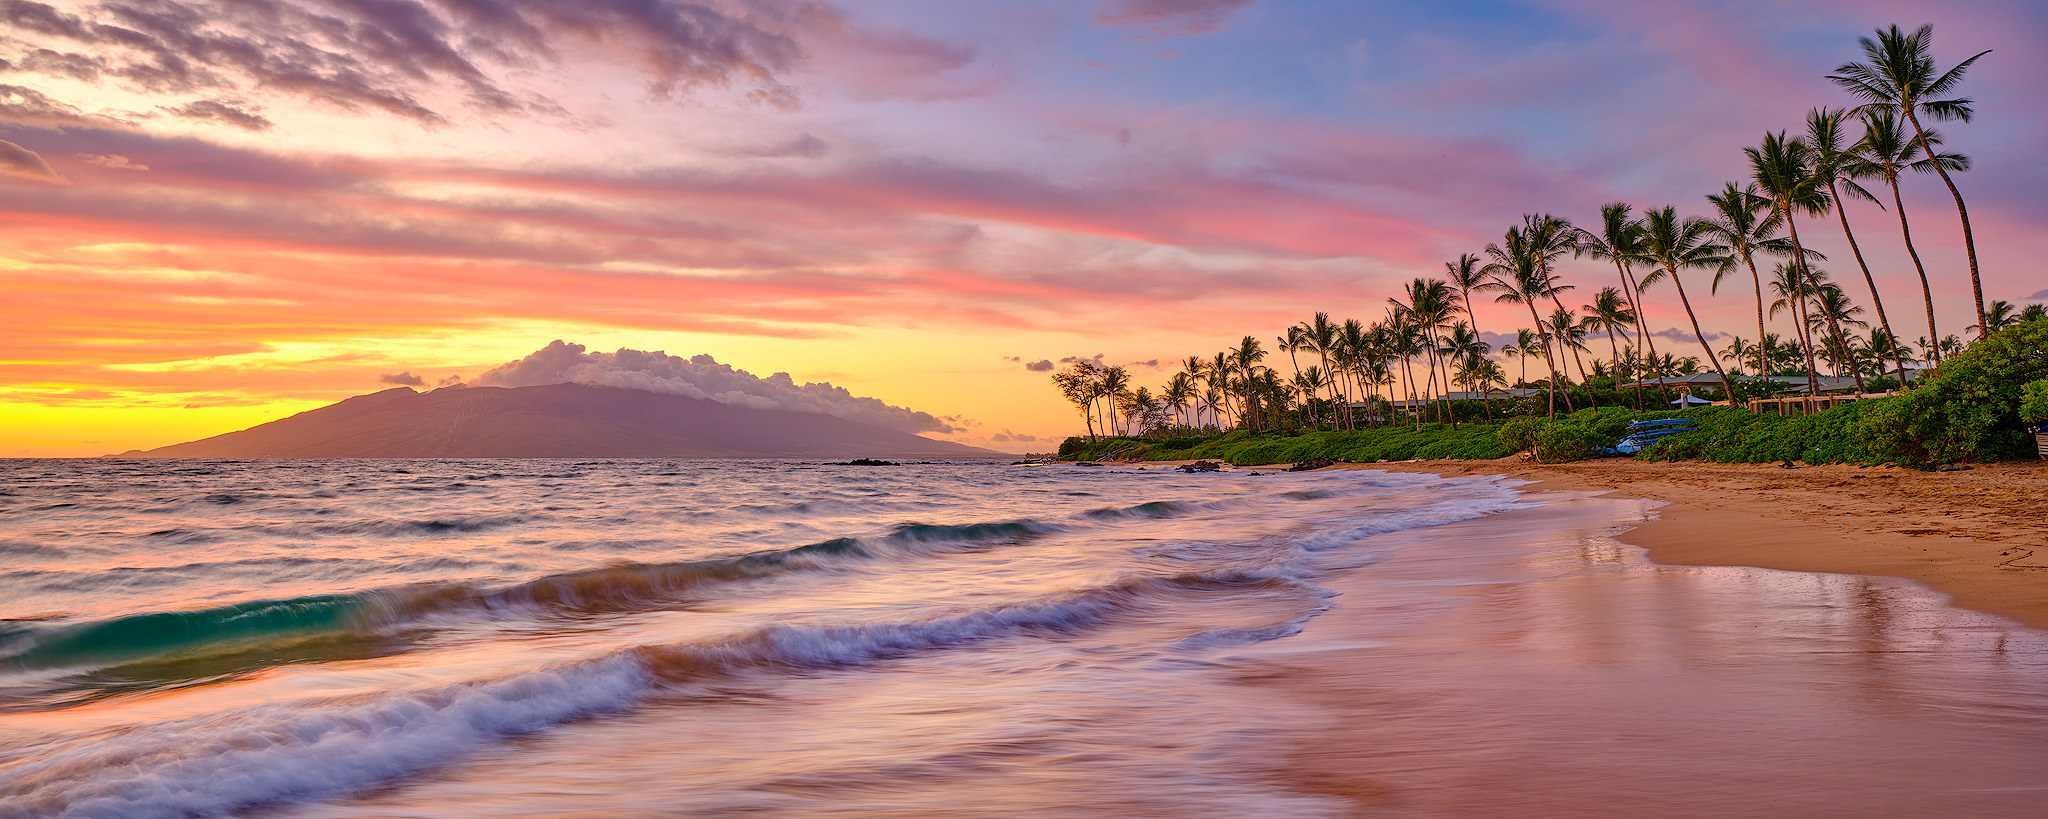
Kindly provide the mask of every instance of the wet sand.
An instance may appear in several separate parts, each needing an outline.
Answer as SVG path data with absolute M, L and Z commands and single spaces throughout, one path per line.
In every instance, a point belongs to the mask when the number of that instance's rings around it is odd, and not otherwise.
M 2048 462 L 2023 462 L 1977 465 L 1969 471 L 1947 472 L 1842 465 L 1802 466 L 1640 462 L 1616 458 L 1546 466 L 1505 459 L 1498 461 L 1415 461 L 1354 467 L 1453 475 L 1496 474 L 1537 481 L 1530 489 L 1577 489 L 1666 502 L 1653 520 L 1636 524 L 1619 539 L 1646 548 L 1654 561 L 1668 565 L 1747 566 L 1793 571 L 1886 576 L 1913 580 L 1950 597 L 1954 605 L 2004 617 L 2037 629 L 2048 630 Z
M 1337 606 L 1300 635 L 1237 667 L 1243 681 L 1322 712 L 1321 726 L 1293 738 L 1287 779 L 1294 788 L 1344 799 L 1352 816 L 1760 816 L 2034 816 L 2048 789 L 2048 499 L 2048 466 L 2018 462 L 1947 473 L 1841 466 L 1658 464 L 1613 460 L 1546 466 L 1507 460 L 1412 462 L 1335 467 L 1518 477 L 1544 506 L 1387 538 L 1393 558 L 1339 581 Z M 1431 565 L 1459 560 L 1455 575 L 1482 580 L 1445 586 Z M 1416 536 L 1442 539 L 1419 549 L 1400 549 Z

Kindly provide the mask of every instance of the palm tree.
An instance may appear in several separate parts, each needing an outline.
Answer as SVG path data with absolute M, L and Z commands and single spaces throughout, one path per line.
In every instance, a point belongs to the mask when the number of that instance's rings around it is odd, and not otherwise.
M 1177 420 L 1185 426 L 1192 427 L 1182 415 L 1196 396 L 1196 389 L 1193 377 L 1187 372 L 1176 372 L 1161 392 L 1161 398 L 1165 406 L 1174 412 Z
M 1787 261 L 1776 266 L 1771 284 L 1772 291 L 1780 297 L 1771 304 L 1770 313 L 1775 316 L 1782 312 L 1790 312 L 1793 319 L 1797 354 L 1805 363 L 1805 371 L 1809 378 L 1809 392 L 1817 392 L 1814 342 L 1809 333 L 1807 304 L 1812 292 L 1807 277 L 1801 274 L 1797 265 Z
M 1937 154 L 1932 157 L 1921 156 L 1921 145 L 1941 146 L 1942 142 L 1938 132 L 1927 130 L 1916 140 L 1907 136 L 1895 112 L 1888 108 L 1863 110 L 1864 137 L 1854 148 L 1856 155 L 1855 173 L 1884 179 L 1891 190 L 1905 245 L 1920 278 L 1930 337 L 1937 335 L 1931 289 L 1924 266 L 1913 243 L 1898 181 L 1902 170 L 1910 169 L 1921 172 L 1932 172 L 1937 164 L 1960 171 L 1969 169 L 1969 158 L 1959 154 Z
M 1727 182 L 1721 194 L 1708 194 L 1707 199 L 1715 206 L 1716 214 L 1709 227 L 1715 238 L 1729 247 L 1752 274 L 1759 338 L 1766 336 L 1762 279 L 1754 262 L 1754 254 L 1761 251 L 1788 256 L 1794 248 L 1788 240 L 1775 234 L 1784 221 L 1767 199 L 1758 194 L 1754 182 L 1738 190 L 1733 182 Z M 1719 284 L 1732 267 L 1724 267 L 1716 273 L 1709 291 L 1717 293 Z M 1759 358 L 1759 374 L 1768 373 L 1768 363 Z
M 1719 376 L 1724 394 L 1733 406 L 1735 398 L 1731 380 L 1706 340 L 1684 290 L 1680 273 L 1681 269 L 1718 267 L 1728 263 L 1727 248 L 1710 242 L 1713 234 L 1706 221 L 1695 217 L 1679 220 L 1673 206 L 1646 212 L 1644 218 L 1644 252 L 1662 269 L 1644 280 L 1647 284 L 1651 277 L 1668 276 L 1677 289 L 1701 348 Z
M 1407 287 L 1407 301 L 1390 298 L 1389 302 L 1397 312 L 1404 314 L 1412 321 L 1421 335 L 1429 374 L 1429 385 L 1434 388 L 1437 384 L 1438 354 L 1439 345 L 1437 332 L 1445 326 L 1457 310 L 1448 285 L 1440 280 L 1416 278 Z M 1439 419 L 1448 412 L 1448 408 L 1439 406 Z M 1450 420 L 1455 429 L 1455 417 Z
M 1721 358 L 1739 366 L 1743 363 L 1743 358 L 1756 353 L 1757 347 L 1748 343 L 1740 336 L 1731 337 L 1729 345 L 1720 354 Z
M 1129 390 L 1130 384 L 1128 371 L 1122 366 L 1110 366 L 1102 369 L 1098 387 L 1099 397 L 1105 400 L 1105 429 L 1109 429 L 1112 421 L 1118 421 L 1121 414 L 1118 408 L 1127 402 L 1131 394 Z M 1122 428 L 1119 422 L 1116 432 L 1122 435 Z
M 1227 362 L 1231 370 L 1239 374 L 1241 386 L 1244 392 L 1243 415 L 1247 428 L 1256 433 L 1264 423 L 1260 395 L 1261 391 L 1258 379 L 1259 362 L 1267 355 L 1256 337 L 1245 335 L 1236 348 L 1227 352 Z
M 1855 181 L 1859 178 L 1867 178 L 1867 173 L 1857 161 L 1852 149 L 1844 146 L 1842 123 L 1849 112 L 1822 108 L 1809 111 L 1807 141 L 1813 153 L 1815 175 L 1827 184 L 1840 223 L 1868 287 L 1881 328 L 1890 333 L 1891 329 L 1874 278 L 1865 262 L 1848 221 L 1844 193 L 1874 203 L 1878 200 Z M 1897 364 L 1903 368 L 1903 360 Z
M 1993 301 L 1985 312 L 1984 325 L 1975 325 L 1968 327 L 1965 331 L 1977 331 L 1981 337 L 2001 329 L 2012 326 L 2020 322 L 2014 306 L 2011 302 L 2004 300 Z
M 1654 356 L 1654 338 L 1648 331 L 1646 313 L 1643 309 L 1638 288 L 1632 273 L 1632 264 L 1643 260 L 1641 249 L 1641 222 L 1631 218 L 1632 206 L 1620 201 L 1601 206 L 1601 230 L 1597 233 L 1580 228 L 1575 247 L 1579 254 L 1612 261 L 1616 267 L 1629 308 L 1635 317 L 1637 331 Z M 1639 410 L 1642 405 L 1642 389 L 1639 384 L 1635 391 Z
M 1616 336 L 1627 337 L 1624 327 L 1633 326 L 1637 316 L 1619 291 L 1609 286 L 1599 291 L 1591 304 L 1584 305 L 1586 315 L 1583 323 L 1586 327 L 1603 331 L 1608 335 L 1614 367 L 1614 381 L 1617 392 L 1621 389 L 1621 361 Z
M 1584 342 L 1586 335 L 1586 329 L 1577 315 L 1568 310 L 1558 309 L 1549 316 L 1545 329 L 1550 336 L 1556 339 L 1559 348 L 1571 350 L 1576 358 L 1580 352 L 1591 350 Z M 1592 397 L 1590 376 L 1583 381 L 1587 386 L 1590 405 L 1598 405 Z
M 1890 109 L 1898 111 L 1913 128 L 1922 153 L 1931 157 L 1935 152 L 1918 117 L 1923 112 L 1936 121 L 1971 121 L 1974 102 L 1968 98 L 1933 99 L 1949 94 L 1960 83 L 1968 68 L 1990 50 L 1974 55 L 1945 72 L 1938 72 L 1930 53 L 1932 25 L 1924 25 L 1909 36 L 1895 25 L 1876 31 L 1877 39 L 1858 38 L 1868 62 L 1843 64 L 1828 78 L 1854 96 L 1866 101 L 1862 109 Z M 1972 229 L 1964 200 L 1946 169 L 1938 163 L 1934 166 L 1954 199 L 1962 225 L 1980 328 L 1988 323 Z
M 1331 377 L 1325 379 L 1332 393 L 1331 400 L 1335 401 L 1338 388 L 1338 381 L 1332 368 L 1332 356 L 1336 352 L 1339 339 L 1338 326 L 1332 323 L 1328 312 L 1317 312 L 1310 323 L 1304 327 L 1305 339 L 1310 348 L 1318 354 L 1323 371 Z
M 1535 310 L 1536 303 L 1546 295 L 1550 285 L 1535 255 L 1527 250 L 1515 228 L 1509 228 L 1505 238 L 1506 249 L 1498 245 L 1489 245 L 1485 252 L 1496 260 L 1484 268 L 1494 280 L 1494 288 L 1502 291 L 1496 301 L 1524 304 L 1529 311 L 1533 326 L 1540 332 L 1545 325 Z M 1556 400 L 1561 382 L 1557 362 L 1546 339 L 1542 346 L 1549 373 L 1548 416 L 1554 419 L 1556 412 Z M 1566 396 L 1567 410 L 1571 407 Z
M 1781 132 L 1766 133 L 1761 146 L 1744 149 L 1750 160 L 1760 194 L 1770 201 L 1774 211 L 1784 219 L 1794 249 L 1793 258 L 1796 271 L 1811 280 L 1807 257 L 1797 231 L 1795 213 L 1824 214 L 1833 202 L 1818 178 L 1812 171 L 1812 150 L 1800 139 L 1789 139 Z M 1816 367 L 1812 359 L 1814 345 L 1808 344 L 1809 393 L 1818 393 L 1817 383 L 1811 376 Z
M 1854 306 L 1843 289 L 1831 283 L 1822 283 L 1816 289 L 1813 300 L 1816 316 L 1809 316 L 1809 322 L 1816 325 L 1823 322 L 1838 329 L 1845 326 L 1867 327 L 1868 323 L 1856 318 L 1863 308 Z M 1830 362 L 1835 366 L 1838 378 L 1844 365 L 1849 365 L 1849 373 L 1858 386 L 1858 395 L 1868 392 L 1859 369 L 1854 367 L 1854 338 L 1843 331 L 1832 334 L 1827 344 Z
M 1523 218 L 1522 235 L 1528 251 L 1534 255 L 1547 287 L 1545 295 L 1549 297 L 1556 309 L 1562 311 L 1566 309 L 1561 300 L 1561 294 L 1575 287 L 1558 284 L 1553 267 L 1554 261 L 1568 253 L 1577 253 L 1577 243 L 1582 232 L 1565 219 L 1548 214 L 1525 214 Z M 1585 366 L 1576 349 L 1572 353 L 1583 382 L 1587 378 Z
M 1446 272 L 1450 285 L 1458 290 L 1464 302 L 1464 312 L 1471 323 L 1475 338 L 1479 333 L 1476 321 L 1476 314 L 1472 310 L 1471 292 L 1476 289 L 1487 289 L 1489 280 L 1485 272 L 1483 260 L 1472 254 L 1463 254 L 1455 261 L 1446 263 Z M 1490 405 L 1488 411 L 1490 421 Z

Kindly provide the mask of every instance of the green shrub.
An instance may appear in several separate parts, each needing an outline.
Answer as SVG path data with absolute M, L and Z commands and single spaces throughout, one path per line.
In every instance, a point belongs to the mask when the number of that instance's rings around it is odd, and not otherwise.
M 1888 460 L 1919 466 L 1950 462 L 1999 460 L 2031 453 L 2021 426 L 2019 412 L 2023 386 L 2048 377 L 2048 320 L 2036 320 L 2001 330 L 1967 348 L 1925 376 L 1916 390 L 1886 401 L 1864 413 L 1857 431 L 1867 440 L 1872 451 Z
M 1509 419 L 1500 426 L 1498 437 L 1502 444 L 1512 452 L 1518 452 L 1532 449 L 1535 445 L 1536 433 L 1546 423 L 1548 419 L 1532 416 Z
M 1559 463 L 1581 460 L 1600 454 L 1614 445 L 1617 440 L 1616 436 L 1604 433 L 1590 425 L 1575 423 L 1553 423 L 1543 427 L 1535 434 L 1534 457 L 1540 463 Z
M 2048 423 L 2048 377 L 2025 384 L 2022 388 L 2018 413 L 2022 421 L 2032 424 Z

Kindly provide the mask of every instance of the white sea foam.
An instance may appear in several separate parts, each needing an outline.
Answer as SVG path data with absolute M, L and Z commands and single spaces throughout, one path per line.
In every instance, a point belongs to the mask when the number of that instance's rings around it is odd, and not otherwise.
M 627 709 L 650 689 L 647 674 L 637 663 L 614 659 L 433 690 L 393 694 L 359 702 L 262 706 L 220 715 L 86 736 L 0 768 L 0 815 L 51 817 L 55 819 L 148 819 L 217 814 L 250 805 L 346 792 L 443 763 L 508 736 L 536 731 L 581 717 Z

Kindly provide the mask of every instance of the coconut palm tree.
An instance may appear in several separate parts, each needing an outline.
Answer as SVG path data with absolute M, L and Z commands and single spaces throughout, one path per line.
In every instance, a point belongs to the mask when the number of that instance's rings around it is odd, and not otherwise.
M 1236 374 L 1243 392 L 1243 419 L 1248 429 L 1257 432 L 1264 423 L 1261 402 L 1261 385 L 1258 379 L 1259 364 L 1267 354 L 1257 338 L 1246 334 L 1237 346 L 1226 353 L 1226 362 L 1230 371 Z
M 1529 251 L 1515 228 L 1509 228 L 1503 245 L 1489 245 L 1484 252 L 1495 260 L 1484 268 L 1494 281 L 1495 289 L 1502 291 L 1495 301 L 1523 304 L 1529 311 L 1533 326 L 1540 332 L 1545 325 L 1534 306 L 1547 295 L 1551 286 L 1534 253 Z M 1556 399 L 1562 383 L 1556 358 L 1546 339 L 1542 345 L 1550 380 L 1547 398 L 1548 417 L 1554 418 L 1556 413 Z M 1568 412 L 1570 409 L 1569 396 L 1565 397 Z
M 1641 222 L 1631 217 L 1632 206 L 1620 201 L 1601 206 L 1601 229 L 1596 232 L 1580 228 L 1575 247 L 1578 254 L 1609 260 L 1615 264 L 1629 309 L 1635 316 L 1637 332 L 1647 345 L 1651 355 L 1655 355 L 1654 338 L 1647 329 L 1647 314 L 1643 309 L 1639 290 L 1632 271 L 1633 264 L 1644 261 L 1640 246 Z M 1642 389 L 1640 385 L 1635 389 L 1638 407 L 1642 406 Z
M 1583 306 L 1586 314 L 1582 323 L 1584 327 L 1605 332 L 1610 342 L 1615 390 L 1621 390 L 1621 362 L 1617 337 L 1627 338 L 1625 327 L 1633 326 L 1637 317 L 1624 297 L 1616 288 L 1608 287 L 1599 291 L 1591 303 Z
M 1969 158 L 1959 154 L 1937 154 L 1931 157 L 1922 155 L 1921 144 L 1939 147 L 1942 143 L 1941 136 L 1930 128 L 1916 139 L 1907 135 L 1895 111 L 1887 107 L 1862 110 L 1864 136 L 1853 148 L 1856 155 L 1855 173 L 1885 180 L 1891 191 L 1905 246 L 1920 278 L 1930 337 L 1937 333 L 1931 290 L 1925 268 L 1914 244 L 1898 181 L 1902 171 L 1933 172 L 1937 164 L 1958 171 L 1968 170 Z
M 1744 363 L 1744 357 L 1756 355 L 1756 345 L 1752 345 L 1740 336 L 1731 337 L 1729 345 L 1720 352 L 1721 358 L 1738 366 Z
M 1851 147 L 1846 146 L 1842 126 L 1848 111 L 1820 108 L 1810 111 L 1807 120 L 1807 143 L 1812 150 L 1814 175 L 1827 185 L 1840 223 L 1855 259 L 1866 281 L 1881 328 L 1889 333 L 1891 329 L 1875 282 L 1849 224 L 1844 194 L 1875 203 L 1877 198 L 1856 182 L 1860 178 L 1867 178 Z M 1903 368 L 1903 360 L 1897 364 Z
M 1406 301 L 1390 298 L 1389 302 L 1397 312 L 1405 314 L 1421 334 L 1430 387 L 1435 388 L 1437 384 L 1439 333 L 1448 323 L 1457 310 L 1449 285 L 1441 280 L 1416 278 L 1407 286 Z M 1439 419 L 1443 418 L 1448 409 L 1439 405 Z M 1455 428 L 1455 417 L 1450 421 Z
M 1187 372 L 1176 372 L 1169 380 L 1161 392 L 1161 399 L 1164 405 L 1174 413 L 1177 422 L 1185 426 L 1192 427 L 1183 414 L 1195 398 L 1197 392 L 1194 380 Z
M 1781 312 L 1789 312 L 1793 320 L 1796 350 L 1805 363 L 1804 371 L 1808 376 L 1810 392 L 1817 392 L 1815 356 L 1815 343 L 1808 331 L 1808 301 L 1813 292 L 1808 279 L 1794 263 L 1786 262 L 1775 266 L 1770 288 L 1779 297 L 1770 305 L 1770 314 L 1775 317 Z
M 1808 317 L 1816 332 L 1822 323 L 1839 331 L 1830 336 L 1825 348 L 1839 378 L 1845 365 L 1849 365 L 1849 374 L 1856 382 L 1859 395 L 1868 391 L 1859 369 L 1854 367 L 1855 353 L 1854 337 L 1838 329 L 1849 326 L 1867 327 L 1868 323 L 1856 317 L 1863 312 L 1861 307 L 1855 307 L 1843 289 L 1833 283 L 1821 283 L 1816 289 L 1813 300 L 1815 315 Z
M 1965 330 L 1979 332 L 1980 337 L 1985 336 L 1992 332 L 2012 326 L 2021 321 L 2014 306 L 2011 302 L 2004 300 L 1993 301 L 1985 312 L 1984 325 L 1972 325 Z
M 1566 310 L 1560 297 L 1562 293 L 1576 288 L 1558 283 L 1554 268 L 1555 260 L 1567 254 L 1577 254 L 1577 242 L 1583 232 L 1571 225 L 1568 220 L 1548 214 L 1525 214 L 1523 218 L 1522 235 L 1528 252 L 1534 255 L 1547 286 L 1545 293 L 1558 311 Z M 1571 352 L 1583 382 L 1587 377 L 1585 366 L 1576 349 Z
M 1648 211 L 1644 215 L 1644 252 L 1661 269 L 1645 279 L 1646 285 L 1652 277 L 1668 277 L 1677 289 L 1700 346 L 1720 378 L 1724 395 L 1733 403 L 1735 396 L 1730 379 L 1705 338 L 1682 284 L 1681 270 L 1719 267 L 1729 263 L 1728 248 L 1711 242 L 1713 233 L 1706 220 L 1690 217 L 1680 220 L 1673 205 Z
M 1709 228 L 1718 242 L 1726 244 L 1751 273 L 1754 286 L 1759 339 L 1766 334 L 1762 278 L 1757 269 L 1753 255 L 1760 252 L 1788 255 L 1794 250 L 1789 240 L 1777 235 L 1783 220 L 1767 199 L 1758 194 L 1754 182 L 1738 190 L 1733 182 L 1728 182 L 1721 193 L 1706 196 L 1716 211 Z M 1719 283 L 1734 268 L 1730 266 L 1718 269 L 1709 292 L 1717 292 Z M 1759 358 L 1759 373 L 1768 373 L 1768 363 Z
M 1332 360 L 1339 340 L 1338 325 L 1332 323 L 1328 312 L 1317 312 L 1311 321 L 1304 326 L 1305 339 L 1310 348 L 1318 354 L 1322 369 L 1327 374 L 1326 383 L 1331 392 L 1331 401 L 1335 401 L 1339 385 L 1332 366 Z
M 1481 290 L 1488 289 L 1489 278 L 1485 272 L 1483 259 L 1467 252 L 1454 261 L 1445 263 L 1446 273 L 1450 286 L 1457 289 L 1464 303 L 1464 312 L 1471 324 L 1475 335 L 1479 333 L 1471 299 L 1471 292 L 1476 289 Z
M 1953 92 L 1971 65 L 1990 51 L 1982 51 L 1944 72 L 1938 71 L 1931 55 L 1932 25 L 1924 25 L 1908 36 L 1896 25 L 1876 31 L 1877 39 L 1858 38 L 1868 62 L 1843 64 L 1827 77 L 1852 95 L 1865 101 L 1862 109 L 1891 109 L 1899 112 L 1912 127 L 1923 154 L 1932 156 L 1935 152 L 1919 119 L 1922 113 L 1937 121 L 1971 121 L 1974 101 L 1964 97 L 1939 99 Z M 1964 200 L 1947 170 L 1938 163 L 1934 166 L 1955 201 L 1963 231 L 1979 326 L 1987 325 L 1986 310 L 1972 228 Z
M 1784 132 L 1766 133 L 1761 146 L 1744 149 L 1750 160 L 1759 192 L 1770 201 L 1774 211 L 1784 219 L 1794 249 L 1793 260 L 1796 271 L 1811 280 L 1810 267 L 1797 230 L 1795 214 L 1802 212 L 1811 215 L 1823 215 L 1832 204 L 1832 199 L 1812 169 L 1812 151 L 1802 140 L 1786 138 Z M 1809 374 L 1817 368 L 1812 359 L 1813 345 L 1809 344 Z M 1809 378 L 1809 393 L 1818 393 L 1817 382 Z M 1840 336 L 1839 327 L 1833 335 Z

